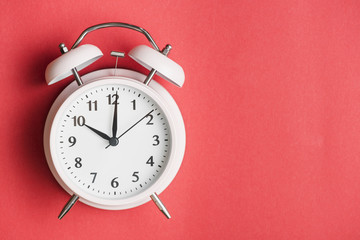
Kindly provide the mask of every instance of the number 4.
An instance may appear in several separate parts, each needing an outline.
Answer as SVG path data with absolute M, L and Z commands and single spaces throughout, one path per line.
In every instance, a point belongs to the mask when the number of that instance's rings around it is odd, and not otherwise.
M 151 166 L 151 168 L 154 164 L 153 157 L 152 155 L 147 161 L 146 164 L 150 164 Z

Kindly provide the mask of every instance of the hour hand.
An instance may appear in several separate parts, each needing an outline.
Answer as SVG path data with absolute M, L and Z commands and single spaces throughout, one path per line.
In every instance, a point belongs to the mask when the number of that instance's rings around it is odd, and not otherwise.
M 110 140 L 110 137 L 106 134 L 86 124 L 85 125 L 85 126 L 101 137 L 104 139 L 109 140 Z

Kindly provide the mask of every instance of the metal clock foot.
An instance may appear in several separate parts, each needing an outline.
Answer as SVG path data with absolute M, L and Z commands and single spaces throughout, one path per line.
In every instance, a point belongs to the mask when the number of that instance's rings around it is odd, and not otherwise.
M 171 218 L 171 217 L 169 213 L 164 205 L 161 201 L 156 193 L 154 193 L 150 196 L 153 201 L 162 213 L 169 219 Z
M 79 198 L 80 197 L 75 194 L 74 194 L 66 204 L 60 213 L 58 217 L 59 220 L 61 220 L 69 211 L 74 205 L 77 201 Z

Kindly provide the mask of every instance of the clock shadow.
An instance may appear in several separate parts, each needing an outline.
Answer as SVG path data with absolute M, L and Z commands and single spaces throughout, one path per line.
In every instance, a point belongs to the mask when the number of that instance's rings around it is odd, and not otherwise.
M 45 77 L 45 72 L 47 65 L 59 55 L 55 56 L 56 52 L 41 51 L 47 48 L 42 46 L 43 49 L 37 49 L 41 54 L 32 55 L 28 66 L 24 68 L 24 73 L 27 77 L 22 84 L 24 89 L 26 89 L 26 93 L 24 93 L 21 100 L 20 121 L 22 122 L 15 125 L 19 126 L 17 139 L 22 142 L 17 143 L 22 146 L 21 150 L 23 158 L 22 163 L 25 166 L 21 169 L 25 169 L 31 174 L 31 187 L 40 186 L 46 190 L 53 188 L 57 185 L 55 180 L 52 176 L 47 164 L 44 152 L 43 143 L 43 135 L 46 118 L 51 106 L 57 95 L 61 92 L 65 85 L 61 83 L 55 86 L 50 87 L 46 84 Z
M 44 128 L 47 116 L 52 105 L 57 97 L 63 90 L 67 86 L 72 82 L 74 77 L 70 76 L 63 80 L 52 85 L 47 85 L 45 78 L 45 72 L 47 65 L 61 55 L 55 44 L 55 49 L 52 42 L 36 49 L 37 54 L 29 55 L 26 60 L 29 64 L 23 68 L 22 73 L 25 77 L 20 80 L 21 89 L 19 90 L 21 95 L 16 120 L 13 124 L 17 129 L 12 141 L 17 143 L 15 144 L 22 147 L 14 147 L 14 151 L 21 155 L 21 162 L 23 174 L 31 178 L 31 183 L 25 186 L 31 188 L 41 186 L 42 190 L 64 193 L 58 189 L 62 189 L 53 176 L 48 166 L 44 152 L 43 141 Z M 96 66 L 91 66 L 80 72 L 80 76 L 92 70 Z M 52 49 L 51 53 L 47 49 Z

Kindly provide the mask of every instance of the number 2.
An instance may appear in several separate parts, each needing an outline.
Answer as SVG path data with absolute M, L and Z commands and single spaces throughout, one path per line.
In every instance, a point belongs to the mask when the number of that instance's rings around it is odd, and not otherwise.
M 153 116 L 150 114 L 146 116 L 151 118 L 149 120 L 147 123 L 147 125 L 153 125 L 153 123 L 151 121 L 153 120 Z

